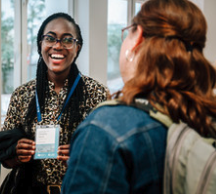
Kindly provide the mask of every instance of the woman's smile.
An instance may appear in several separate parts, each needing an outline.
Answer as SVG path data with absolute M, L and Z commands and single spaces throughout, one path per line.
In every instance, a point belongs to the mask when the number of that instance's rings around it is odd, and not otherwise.
M 57 64 L 62 63 L 66 60 L 64 59 L 67 57 L 62 54 L 50 54 L 49 56 L 52 63 Z

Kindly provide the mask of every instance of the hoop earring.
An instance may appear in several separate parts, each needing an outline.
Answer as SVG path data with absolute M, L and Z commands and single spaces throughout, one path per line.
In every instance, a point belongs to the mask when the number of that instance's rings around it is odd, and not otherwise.
M 135 52 L 128 49 L 127 49 L 125 53 L 126 59 L 127 60 L 130 62 L 132 62 L 133 61 L 135 56 Z

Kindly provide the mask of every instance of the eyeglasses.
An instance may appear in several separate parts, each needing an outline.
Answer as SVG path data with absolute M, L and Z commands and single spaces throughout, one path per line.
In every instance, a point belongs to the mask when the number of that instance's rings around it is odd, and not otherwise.
M 57 38 L 50 35 L 42 35 L 42 40 L 45 44 L 46 46 L 51 47 L 52 47 L 59 42 L 60 42 L 62 46 L 66 49 L 70 49 L 73 48 L 74 45 L 79 42 L 79 40 L 72 37 L 66 37 L 59 39 L 57 39 Z
M 128 35 L 129 33 L 129 29 L 133 27 L 134 26 L 136 25 L 134 24 L 131 25 L 126 27 L 122 29 L 122 33 L 121 35 L 122 43 Z

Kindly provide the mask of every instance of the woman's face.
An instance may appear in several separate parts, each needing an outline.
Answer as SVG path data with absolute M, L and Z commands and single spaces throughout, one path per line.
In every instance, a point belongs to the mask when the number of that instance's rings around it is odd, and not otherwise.
M 76 44 L 74 44 L 73 48 L 67 49 L 61 45 L 63 44 L 59 42 L 58 42 L 53 46 L 51 47 L 47 46 L 45 42 L 43 41 L 42 40 L 41 47 L 41 52 L 43 59 L 47 66 L 48 70 L 48 75 L 52 75 L 53 74 L 57 75 L 61 75 L 63 74 L 67 76 L 70 70 L 71 66 L 72 63 L 77 55 L 78 49 L 79 51 L 79 46 Z M 44 35 L 50 35 L 58 39 L 61 39 L 65 37 L 70 37 L 77 38 L 75 31 L 74 25 L 70 22 L 67 20 L 63 18 L 58 18 L 49 22 L 46 26 L 44 30 Z

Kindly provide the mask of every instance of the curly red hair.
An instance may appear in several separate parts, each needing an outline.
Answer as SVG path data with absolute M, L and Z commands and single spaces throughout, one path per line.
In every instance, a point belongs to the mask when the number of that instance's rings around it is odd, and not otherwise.
M 160 111 L 170 116 L 173 121 L 177 123 L 183 121 L 196 130 L 201 134 L 205 136 L 210 134 L 216 138 L 216 132 L 212 124 L 212 120 L 216 115 L 216 101 L 212 91 L 212 87 L 215 83 L 216 78 L 216 74 L 214 69 L 203 54 L 203 49 L 205 45 L 207 26 L 205 19 L 200 9 L 190 1 L 184 0 L 150 0 L 143 4 L 140 10 L 133 20 L 135 26 L 133 30 L 136 30 L 137 25 L 141 26 L 143 30 L 145 39 L 139 47 L 138 55 L 137 70 L 135 76 L 127 82 L 121 92 L 121 100 L 128 104 L 134 101 L 134 98 L 139 97 L 147 98 L 154 107 L 158 109 L 157 104 L 160 104 Z

